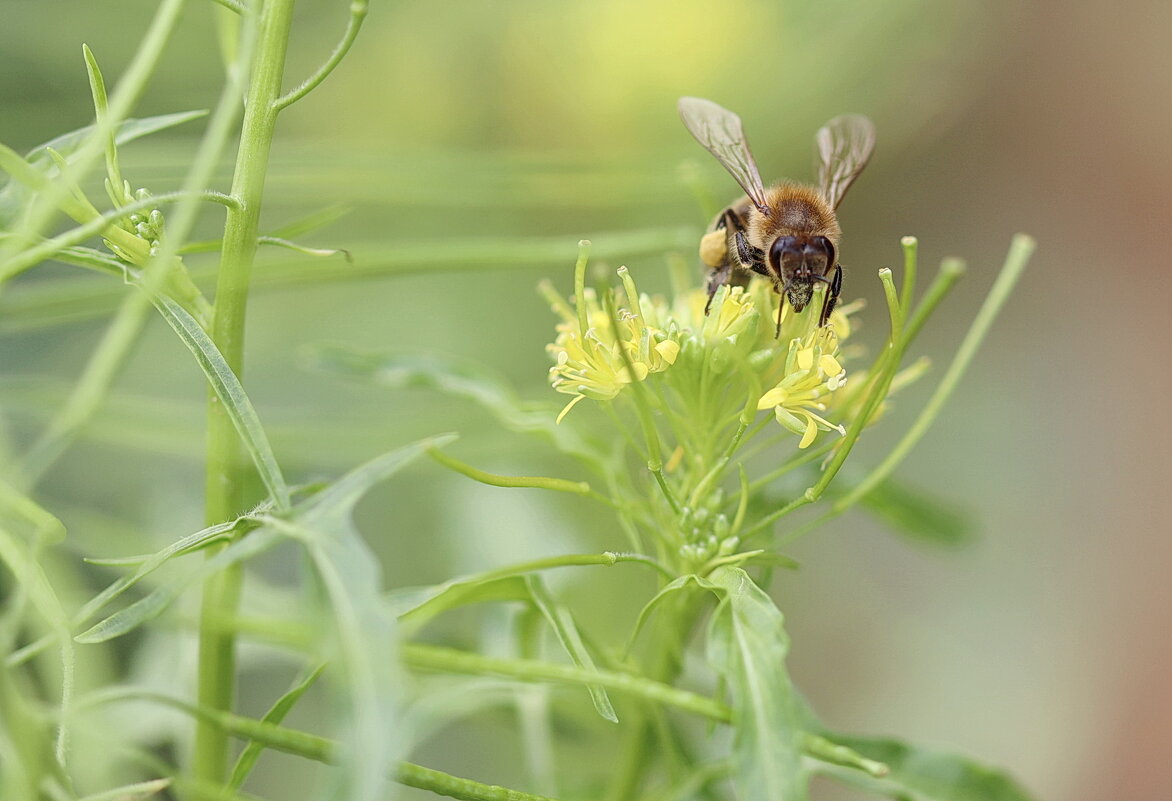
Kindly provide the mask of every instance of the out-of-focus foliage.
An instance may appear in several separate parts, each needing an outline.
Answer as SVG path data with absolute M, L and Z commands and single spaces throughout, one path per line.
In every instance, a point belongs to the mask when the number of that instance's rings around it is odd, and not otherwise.
M 356 47 L 326 86 L 282 118 L 262 221 L 270 234 L 335 203 L 347 212 L 329 226 L 296 233 L 299 242 L 350 251 L 354 263 L 265 248 L 256 271 L 245 383 L 293 485 L 338 475 L 372 455 L 441 430 L 461 429 L 463 457 L 498 472 L 560 474 L 569 462 L 508 439 L 493 415 L 420 386 L 358 383 L 319 369 L 322 343 L 480 365 L 518 387 L 522 400 L 558 401 L 544 381 L 551 316 L 533 286 L 549 276 L 565 291 L 577 239 L 591 237 L 600 269 L 628 262 L 649 290 L 668 285 L 661 254 L 675 250 L 688 261 L 704 220 L 692 191 L 720 204 L 737 193 L 725 173 L 692 143 L 673 112 L 679 94 L 708 95 L 741 113 L 765 177 L 810 178 L 811 132 L 843 110 L 869 113 L 880 128 L 878 156 L 842 208 L 847 295 L 883 303 L 863 277 L 899 257 L 889 242 L 914 229 L 932 263 L 944 244 L 989 265 L 1015 228 L 1037 229 L 1049 257 L 1015 299 L 994 367 L 977 364 L 971 389 L 910 465 L 912 485 L 947 499 L 941 508 L 893 488 L 871 501 L 913 535 L 960 540 L 967 524 L 949 511 L 953 498 L 979 522 L 977 544 L 959 561 L 891 549 L 867 519 L 796 551 L 804 569 L 780 582 L 796 678 L 838 729 L 878 729 L 896 718 L 909 736 L 955 742 L 1016 770 L 1048 798 L 1161 797 L 1172 776 L 1103 732 L 1127 731 L 1162 754 L 1172 713 L 1159 703 L 1164 673 L 1145 667 L 1171 646 L 1150 617 L 1169 600 L 1158 566 L 1171 556 L 1151 514 L 1168 437 L 1139 398 L 1163 397 L 1161 382 L 1119 411 L 1117 391 L 1086 382 L 1086 364 L 1122 357 L 1114 374 L 1150 376 L 1148 348 L 1116 345 L 1167 341 L 1154 300 L 1164 296 L 1158 245 L 1171 163 L 1158 146 L 1166 137 L 1166 9 L 1150 3 L 1125 14 L 1092 4 L 1055 15 L 1041 4 L 799 2 L 376 3 Z M 69 456 L 44 477 L 38 497 L 69 533 L 28 587 L 53 586 L 62 607 L 73 610 L 117 575 L 111 567 L 81 567 L 81 556 L 151 554 L 202 526 L 203 376 L 184 348 L 156 321 Z M 617 548 L 622 537 L 581 499 L 497 493 L 423 463 L 359 504 L 356 515 L 392 586 L 427 584 L 540 554 Z M 5 0 L 0 15 L 0 140 L 20 151 L 92 121 L 80 44 L 96 52 L 109 79 L 121 74 L 148 19 L 140 2 L 52 4 Z M 60 406 L 126 290 L 116 280 L 55 265 L 26 276 L 0 292 L 0 460 L 15 462 Z M 194 2 L 134 114 L 143 117 L 213 107 L 220 82 L 212 2 Z M 151 631 L 112 656 L 79 646 L 76 683 L 82 691 L 126 677 L 167 690 L 192 682 L 193 644 L 185 628 Z M 452 724 L 421 758 L 461 753 L 453 769 L 507 783 L 543 766 L 518 766 L 509 711 Z M 550 583 L 598 640 L 620 642 L 645 595 L 609 575 Z M 126 146 L 125 175 L 157 193 L 177 188 L 202 122 Z M 345 2 L 301 0 L 289 70 L 295 80 L 318 64 L 343 29 Z M 2 633 L 16 647 L 62 628 L 50 596 L 22 593 L 7 571 L 0 571 L 7 621 L 30 619 L 32 631 Z M 285 687 L 267 671 L 274 664 L 293 674 L 275 646 L 249 646 L 242 654 L 241 704 L 258 716 Z M 6 677 L 0 700 L 17 752 L 52 753 L 53 732 L 39 729 Z M 109 720 L 148 744 L 185 729 L 189 721 L 141 704 L 111 710 Z M 293 797 L 312 777 L 300 761 L 265 753 L 252 780 L 270 797 Z M 249 591 L 250 609 L 288 609 L 283 586 L 305 566 L 281 550 Z M 78 730 L 73 745 L 91 786 L 109 786 L 103 730 Z M 457 644 L 494 643 L 508 636 L 505 624 L 456 617 L 441 636 Z M 48 552 L 27 517 L 19 517 L 5 557 L 14 566 Z M 1134 254 L 1123 267 L 1087 243 L 1087 229 L 1122 232 Z M 312 689 L 289 724 L 310 728 L 331 700 Z M 1111 338 L 1085 324 L 1097 312 L 1128 308 Z M 187 255 L 197 282 L 209 288 L 216 254 Z M 586 708 L 562 723 L 572 734 L 607 724 Z M 223 211 L 204 209 L 196 239 L 215 238 Z M 60 660 L 36 658 L 46 686 L 59 684 Z M 172 582 L 174 565 L 143 581 L 144 595 Z M 956 299 L 956 331 L 980 292 Z M 937 333 L 941 357 L 955 341 L 945 324 Z M 894 416 L 919 407 L 914 395 L 894 402 Z M 874 349 L 883 332 L 864 327 L 857 337 Z M 214 188 L 226 189 L 231 161 L 223 162 Z

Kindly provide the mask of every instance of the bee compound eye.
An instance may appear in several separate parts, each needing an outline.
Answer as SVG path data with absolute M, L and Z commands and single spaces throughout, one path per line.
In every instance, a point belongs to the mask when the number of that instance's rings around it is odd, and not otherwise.
M 826 236 L 817 236 L 814 241 L 826 255 L 828 268 L 833 267 L 836 263 L 836 250 L 832 242 Z
M 784 254 L 791 253 L 800 252 L 796 237 L 792 236 L 783 236 L 775 239 L 770 247 L 768 258 L 771 266 L 780 274 Z

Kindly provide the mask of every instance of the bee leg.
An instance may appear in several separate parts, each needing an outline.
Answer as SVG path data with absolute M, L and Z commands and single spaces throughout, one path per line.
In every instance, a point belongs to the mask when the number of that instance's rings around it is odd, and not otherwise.
M 736 264 L 732 259 L 730 253 L 723 256 L 723 263 L 713 267 L 709 275 L 707 285 L 708 297 L 704 313 L 708 315 L 714 294 L 722 285 L 731 284 L 742 286 L 748 282 L 736 274 Z M 718 216 L 713 228 L 717 231 L 734 232 L 737 250 L 737 258 L 743 262 L 740 251 L 744 242 L 745 223 L 733 208 L 729 206 Z M 743 266 L 753 268 L 749 263 Z
M 732 271 L 732 265 L 726 262 L 724 265 L 711 271 L 709 275 L 707 284 L 708 296 L 704 310 L 704 314 L 707 316 L 714 296 L 718 289 L 729 282 Z
M 715 228 L 722 229 L 731 228 L 733 231 L 742 232 L 746 230 L 744 222 L 738 214 L 731 207 L 725 209 L 718 218 Z
M 842 285 L 842 270 L 841 265 L 836 265 L 834 276 L 830 281 L 828 294 L 824 304 L 819 324 L 821 326 L 827 323 L 832 312 L 837 305 Z
M 765 254 L 761 249 L 750 246 L 747 241 L 743 230 L 738 230 L 735 235 L 737 256 L 743 266 L 761 275 L 770 275 L 764 262 Z

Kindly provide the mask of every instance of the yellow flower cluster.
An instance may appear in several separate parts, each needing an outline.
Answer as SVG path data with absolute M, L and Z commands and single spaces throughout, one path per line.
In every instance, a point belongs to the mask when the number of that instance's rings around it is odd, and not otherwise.
M 582 399 L 608 400 L 616 396 L 623 387 L 635 381 L 643 381 L 649 374 L 663 371 L 675 362 L 680 350 L 680 343 L 660 328 L 648 324 L 642 311 L 645 307 L 653 320 L 664 319 L 668 314 L 661 301 L 653 301 L 644 295 L 639 297 L 639 310 L 617 309 L 617 332 L 610 316 L 600 305 L 595 293 L 588 289 L 585 294 L 587 330 L 583 332 L 577 317 L 568 307 L 554 306 L 564 318 L 557 326 L 557 339 L 546 348 L 556 362 L 550 370 L 551 383 L 556 391 L 575 396 L 558 415 L 558 422 Z
M 571 306 L 547 285 L 544 290 L 561 319 L 555 341 L 546 347 L 555 362 L 549 373 L 554 390 L 573 396 L 557 417 L 559 423 L 581 399 L 612 400 L 627 386 L 674 367 L 671 385 L 678 398 L 714 396 L 712 380 L 728 382 L 728 386 L 769 387 L 762 395 L 733 402 L 772 410 L 780 425 L 800 436 L 799 448 L 809 448 L 820 431 L 845 431 L 826 417 L 831 395 L 845 384 L 846 373 L 839 360 L 838 342 L 850 334 L 850 324 L 843 311 L 835 311 L 827 326 L 817 327 L 815 314 L 793 315 L 788 307 L 783 309 L 779 342 L 775 322 L 781 300 L 768 282 L 754 281 L 748 288 L 730 287 L 719 289 L 706 316 L 707 293 L 699 289 L 680 294 L 670 306 L 664 299 L 637 293 L 629 274 L 622 270 L 628 308 L 617 308 L 612 316 L 591 289 L 584 289 L 580 306 Z
M 782 378 L 774 387 L 763 394 L 756 405 L 758 409 L 773 408 L 778 423 L 801 437 L 799 448 L 804 449 L 813 443 L 819 430 L 834 430 L 844 435 L 844 427 L 831 423 L 818 413 L 827 411 L 826 403 L 830 395 L 845 384 L 846 373 L 837 358 L 838 337 L 831 325 L 816 329 L 805 338 L 791 340 L 787 354 Z

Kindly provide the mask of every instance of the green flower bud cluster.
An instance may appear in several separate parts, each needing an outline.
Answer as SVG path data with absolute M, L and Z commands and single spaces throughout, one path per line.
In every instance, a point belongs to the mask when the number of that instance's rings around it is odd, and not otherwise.
M 158 253 L 159 245 L 165 231 L 165 220 L 162 211 L 155 206 L 131 213 L 118 223 L 119 227 L 147 243 L 150 257 Z M 108 239 L 104 239 L 107 248 L 121 260 L 129 264 L 139 264 L 141 260 Z M 141 188 L 133 193 L 134 200 L 145 201 L 152 197 L 148 189 Z M 125 182 L 124 187 L 125 196 L 130 197 L 132 194 L 129 182 Z

